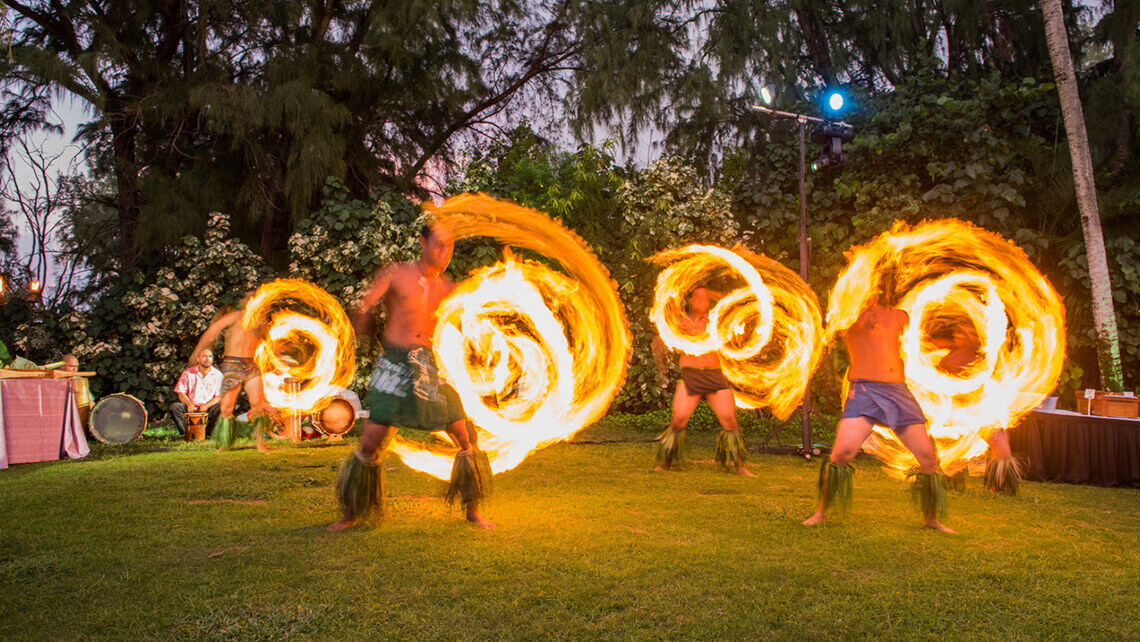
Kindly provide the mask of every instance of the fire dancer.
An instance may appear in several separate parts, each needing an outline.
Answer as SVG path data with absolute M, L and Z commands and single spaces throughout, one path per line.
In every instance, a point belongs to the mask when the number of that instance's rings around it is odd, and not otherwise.
M 1012 453 L 1008 433 L 1003 427 L 982 436 L 990 447 L 983 478 L 984 487 L 991 492 L 1016 496 L 1021 478 L 1019 465 Z M 957 375 L 964 371 L 980 357 L 981 341 L 973 324 L 968 322 L 955 324 L 948 335 L 935 337 L 934 342 L 936 346 L 950 349 L 939 363 L 939 368 L 950 374 Z
M 373 507 L 382 509 L 385 496 L 383 468 L 380 463 L 389 443 L 399 427 L 427 430 L 446 429 L 461 448 L 455 458 L 446 497 L 450 502 L 460 498 L 467 520 L 484 528 L 495 527 L 479 511 L 491 474 L 487 456 L 477 449 L 473 432 L 468 431 L 462 406 L 455 390 L 440 379 L 431 345 L 438 307 L 454 288 L 454 283 L 443 274 L 452 257 L 454 234 L 449 228 L 439 222 L 422 227 L 420 240 L 421 256 L 419 260 L 395 264 L 379 270 L 353 318 L 357 336 L 367 336 L 372 309 L 382 300 L 386 316 L 382 352 L 375 365 L 365 398 L 370 413 L 357 450 L 343 462 L 337 481 L 337 491 L 343 516 L 327 530 L 340 530 L 353 525 Z
M 257 450 L 264 453 L 269 451 L 264 442 L 264 433 L 270 423 L 267 411 L 260 372 L 253 358 L 258 345 L 263 339 L 264 324 L 255 332 L 247 331 L 243 325 L 244 308 L 252 296 L 249 292 L 237 308 L 219 312 L 201 337 L 191 356 L 190 365 L 196 364 L 199 353 L 213 345 L 220 332 L 225 334 L 225 351 L 220 367 L 223 378 L 220 390 L 220 416 L 213 431 L 213 438 L 219 451 L 231 449 L 236 437 L 233 410 L 243 385 L 249 400 L 253 434 Z
M 909 322 L 907 312 L 886 305 L 885 296 L 881 295 L 863 310 L 855 322 L 845 332 L 845 341 L 850 363 L 848 374 L 851 388 L 845 403 L 830 458 L 822 462 L 818 481 L 820 500 L 816 513 L 802 523 L 806 525 L 820 524 L 833 504 L 844 510 L 852 498 L 854 469 L 851 462 L 877 423 L 892 429 L 916 458 L 919 468 L 915 482 L 926 527 L 949 533 L 955 532 L 937 521 L 945 512 L 945 490 L 934 443 L 927 431 L 925 415 L 905 383 L 900 337 Z
M 717 440 L 715 461 L 725 466 L 733 465 L 739 475 L 755 477 L 745 466 L 747 448 L 736 420 L 734 395 L 727 380 L 721 371 L 717 352 L 710 352 L 700 355 L 681 354 L 680 358 L 681 378 L 676 385 L 672 406 L 672 419 L 669 427 L 658 436 L 657 470 L 668 470 L 674 463 L 681 464 L 686 457 L 687 445 L 686 428 L 691 415 L 703 397 L 715 413 L 722 428 Z M 688 296 L 688 312 L 680 322 L 686 333 L 699 334 L 708 326 L 712 295 L 707 288 L 697 287 Z M 662 378 L 666 377 L 666 346 L 659 336 L 654 338 L 652 346 L 655 361 Z

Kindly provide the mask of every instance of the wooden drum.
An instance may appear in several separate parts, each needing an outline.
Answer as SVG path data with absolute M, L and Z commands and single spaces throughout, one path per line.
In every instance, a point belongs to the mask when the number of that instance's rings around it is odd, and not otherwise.
M 354 426 L 360 404 L 356 395 L 350 390 L 342 390 L 322 402 L 321 409 L 310 414 L 310 423 L 320 432 L 329 436 L 340 436 L 349 432 Z
M 185 437 L 186 441 L 205 441 L 208 412 L 188 412 L 184 414 L 184 420 L 186 433 Z

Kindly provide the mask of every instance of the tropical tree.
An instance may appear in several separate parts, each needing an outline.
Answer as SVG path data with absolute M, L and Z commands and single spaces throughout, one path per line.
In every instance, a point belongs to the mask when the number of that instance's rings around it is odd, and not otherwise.
M 1114 312 L 1112 288 L 1109 273 L 1088 139 L 1076 76 L 1069 50 L 1061 0 L 1042 0 L 1042 8 L 1046 29 L 1046 33 L 1072 161 L 1073 176 L 1084 236 L 1091 286 L 1092 302 L 1102 387 L 1117 392 L 1123 389 L 1118 330 Z

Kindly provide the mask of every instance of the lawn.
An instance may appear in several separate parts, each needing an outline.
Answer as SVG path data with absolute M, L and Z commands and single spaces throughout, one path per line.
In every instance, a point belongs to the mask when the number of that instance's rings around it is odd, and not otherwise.
M 709 463 L 693 463 L 684 471 L 652 472 L 653 445 L 631 440 L 649 438 L 659 418 L 612 421 L 583 435 L 591 444 L 561 444 L 532 455 L 517 470 L 498 476 L 488 514 L 500 527 L 492 532 L 471 528 L 438 499 L 443 484 L 389 460 L 390 508 L 386 518 L 344 533 L 328 534 L 323 527 L 338 517 L 331 487 L 337 465 L 353 444 L 284 446 L 266 456 L 247 448 L 226 454 L 150 437 L 118 450 L 100 446 L 87 461 L 14 466 L 0 473 L 0 639 L 91 637 L 188 639 L 366 638 L 370 639 L 819 638 L 1140 638 L 1140 490 L 1026 483 L 1016 499 L 983 495 L 978 479 L 950 497 L 952 537 L 923 529 L 903 485 L 885 476 L 870 458 L 859 458 L 854 510 L 837 522 L 809 529 L 798 522 L 812 512 L 817 464 L 789 456 L 753 456 L 754 480 L 728 475 Z M 711 460 L 711 432 L 696 434 L 695 459 Z

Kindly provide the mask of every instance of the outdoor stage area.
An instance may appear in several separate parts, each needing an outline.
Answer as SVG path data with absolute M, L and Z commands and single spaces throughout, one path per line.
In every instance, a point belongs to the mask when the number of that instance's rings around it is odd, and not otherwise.
M 818 464 L 789 456 L 757 456 L 749 461 L 756 480 L 727 475 L 712 464 L 712 433 L 694 434 L 696 462 L 683 471 L 653 472 L 653 444 L 629 442 L 555 445 L 530 457 L 514 470 L 496 477 L 495 497 L 485 512 L 500 528 L 486 532 L 467 525 L 439 499 L 442 484 L 389 459 L 390 513 L 385 520 L 340 534 L 323 528 L 338 517 L 331 487 L 337 466 L 353 445 L 282 446 L 267 456 L 250 449 L 213 455 L 205 445 L 148 439 L 117 449 L 95 446 L 88 460 L 18 465 L 0 473 L 0 637 L 4 639 L 89 637 L 185 639 L 352 638 L 375 639 L 599 639 L 813 639 L 832 637 L 1045 639 L 1050 638 L 1138 639 L 1137 599 L 1140 583 L 1140 490 L 1027 482 L 1015 499 L 983 494 L 978 478 L 950 496 L 952 537 L 922 529 L 904 485 L 883 475 L 874 459 L 859 457 L 854 509 L 847 517 L 814 529 L 799 525 L 813 510 Z M 651 437 L 651 429 L 634 421 L 582 435 L 592 441 Z

